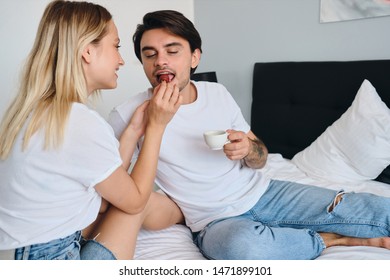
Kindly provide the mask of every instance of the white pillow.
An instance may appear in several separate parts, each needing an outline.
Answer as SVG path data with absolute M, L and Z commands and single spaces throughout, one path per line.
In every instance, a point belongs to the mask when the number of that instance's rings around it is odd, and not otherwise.
M 357 182 L 364 180 L 375 179 L 390 163 L 390 110 L 377 94 L 376 90 L 368 80 L 364 80 L 352 104 L 344 114 L 330 126 L 308 147 L 294 156 L 292 160 L 298 167 L 308 175 L 329 181 L 342 183 L 346 182 L 350 183 Z

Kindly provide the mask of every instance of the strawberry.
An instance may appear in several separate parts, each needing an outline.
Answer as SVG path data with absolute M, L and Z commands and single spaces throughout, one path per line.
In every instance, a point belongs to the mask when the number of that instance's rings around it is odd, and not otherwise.
M 159 82 L 162 83 L 160 82 L 164 81 L 168 83 L 170 82 L 170 75 L 168 74 L 163 74 L 159 76 Z

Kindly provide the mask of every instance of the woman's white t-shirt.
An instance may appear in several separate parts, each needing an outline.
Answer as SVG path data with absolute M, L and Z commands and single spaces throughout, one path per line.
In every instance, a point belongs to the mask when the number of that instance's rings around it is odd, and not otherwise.
M 22 151 L 22 141 L 26 126 L 21 130 L 12 151 L 7 159 L 0 162 L 0 250 L 12 249 L 38 243 L 42 243 L 67 236 L 86 227 L 96 219 L 101 203 L 101 197 L 95 190 L 94 186 L 105 179 L 117 169 L 122 163 L 118 148 L 119 144 L 111 127 L 99 114 L 82 104 L 74 103 L 71 109 L 68 122 L 66 127 L 63 145 L 58 149 L 44 149 L 44 131 L 40 130 L 32 137 L 26 149 Z
M 203 133 L 208 130 L 223 130 L 232 129 L 247 132 L 251 129 L 242 115 L 241 110 L 225 87 L 220 84 L 205 82 L 193 82 L 197 89 L 197 98 L 195 102 L 181 106 L 173 118 L 168 124 L 164 134 L 160 150 L 156 182 L 158 186 L 178 204 L 184 214 L 187 224 L 194 232 L 199 231 L 211 221 L 222 218 L 239 215 L 249 210 L 266 190 L 269 180 L 258 171 L 250 168 L 243 167 L 240 161 L 233 161 L 228 159 L 222 150 L 213 151 L 208 148 L 203 139 Z M 127 102 L 117 107 L 110 115 L 109 121 L 118 137 L 121 134 L 136 107 L 151 96 L 150 90 L 137 95 Z

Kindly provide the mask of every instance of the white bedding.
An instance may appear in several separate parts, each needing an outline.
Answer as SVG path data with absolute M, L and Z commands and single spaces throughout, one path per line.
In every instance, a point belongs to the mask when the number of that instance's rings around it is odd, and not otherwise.
M 142 260 L 198 260 L 204 258 L 192 241 L 190 230 L 186 227 L 182 225 L 174 225 L 173 227 L 158 231 L 153 231 L 141 230 L 138 239 L 135 255 L 135 259 Z M 293 181 L 325 187 L 338 190 L 342 187 L 345 191 L 368 192 L 384 196 L 390 197 L 390 185 L 374 181 L 366 181 L 355 184 L 344 184 L 341 186 L 332 182 L 311 178 L 296 167 L 292 161 L 285 159 L 279 154 L 269 154 L 267 164 L 262 171 L 272 178 L 276 179 Z M 363 259 L 371 259 L 378 260 L 383 259 L 390 260 L 390 250 L 380 248 L 368 247 L 344 247 L 340 246 L 326 249 L 318 259 L 331 259 L 335 260 L 348 259 L 352 260 Z

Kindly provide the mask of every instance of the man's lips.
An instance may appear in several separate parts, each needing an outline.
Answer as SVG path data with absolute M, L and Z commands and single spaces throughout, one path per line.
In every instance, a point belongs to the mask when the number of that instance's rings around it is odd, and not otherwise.
M 163 74 L 159 74 L 158 73 L 157 78 L 160 84 L 163 81 L 167 82 L 167 83 L 171 81 L 172 81 L 175 76 L 176 75 L 174 75 L 170 73 L 161 73 Z

